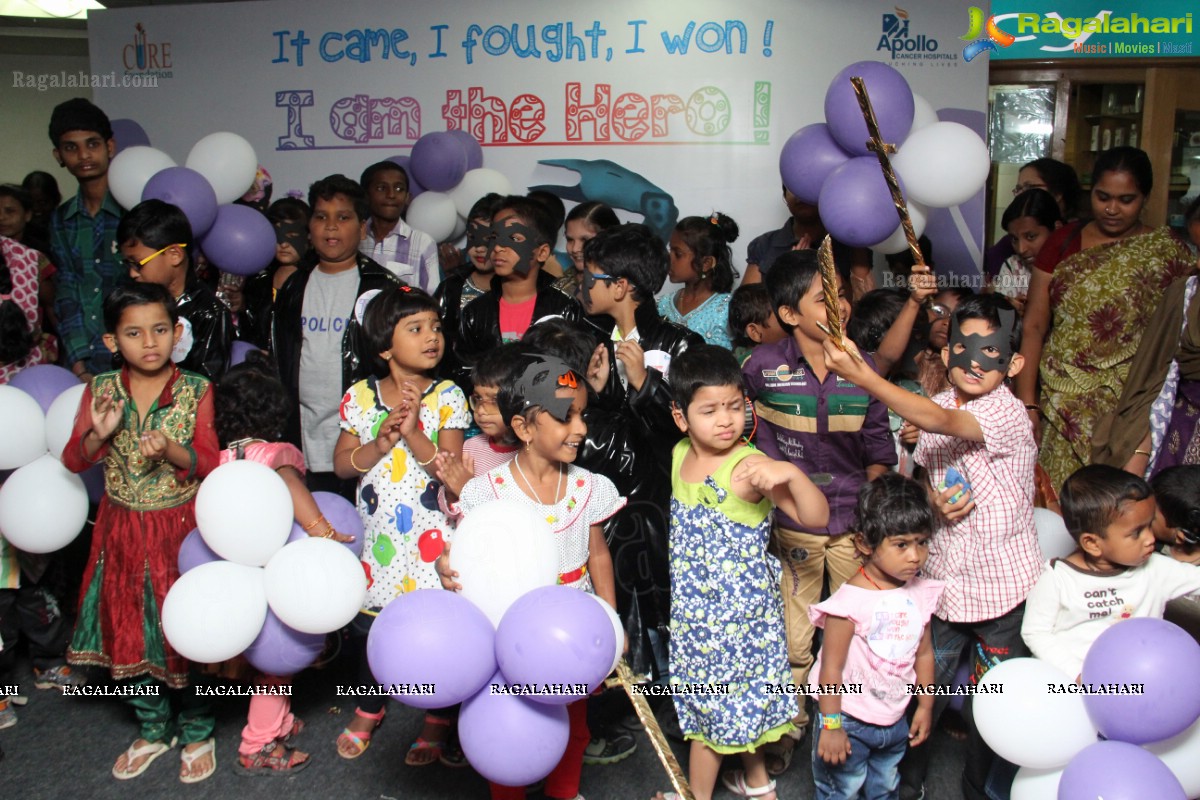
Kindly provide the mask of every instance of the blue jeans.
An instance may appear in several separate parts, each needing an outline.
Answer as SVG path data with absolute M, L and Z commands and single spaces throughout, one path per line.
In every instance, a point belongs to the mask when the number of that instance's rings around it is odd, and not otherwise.
M 905 752 L 908 740 L 909 726 L 904 716 L 891 726 L 872 725 L 843 714 L 843 727 L 851 743 L 851 753 L 842 765 L 830 765 L 821 758 L 818 751 L 822 729 L 814 727 L 812 761 L 817 800 L 856 800 L 862 790 L 866 800 L 895 800 L 899 795 L 899 778 L 898 765 Z

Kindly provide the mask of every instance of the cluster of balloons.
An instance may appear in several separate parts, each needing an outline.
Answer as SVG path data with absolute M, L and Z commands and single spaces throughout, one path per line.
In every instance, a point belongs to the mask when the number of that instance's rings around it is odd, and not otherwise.
M 463 750 L 473 767 L 487 779 L 505 786 L 523 786 L 545 777 L 563 757 L 570 731 L 566 704 L 588 696 L 617 665 L 625 640 L 618 616 L 603 600 L 577 589 L 556 585 L 555 546 L 551 528 L 530 507 L 514 501 L 498 500 L 472 511 L 455 532 L 452 562 L 463 588 L 461 595 L 440 590 L 420 590 L 400 596 L 380 613 L 368 637 L 367 656 L 374 676 L 382 685 L 399 687 L 395 699 L 420 708 L 437 708 L 462 703 L 458 729 Z M 493 687 L 537 687 L 538 694 L 521 694 Z M 431 686 L 426 694 L 410 694 L 400 687 Z
M 275 233 L 267 219 L 253 208 L 232 204 L 250 189 L 256 178 L 258 163 L 253 147 L 242 136 L 229 132 L 216 132 L 203 137 L 192 148 L 184 166 L 178 166 L 169 155 L 146 144 L 123 147 L 113 160 L 109 172 L 109 187 L 118 203 L 128 210 L 144 200 L 157 199 L 179 207 L 188 219 L 194 235 L 208 259 L 222 271 L 241 276 L 252 275 L 269 265 L 275 253 Z
M 853 247 L 866 247 L 889 254 L 908 248 L 892 197 L 875 154 L 866 147 L 869 135 L 850 77 L 863 78 L 884 142 L 899 146 L 890 160 L 900 183 L 916 235 L 923 233 L 929 208 L 946 208 L 965 202 L 983 188 L 991 166 L 987 146 L 976 133 L 960 123 L 941 121 L 928 101 L 914 94 L 900 71 L 879 61 L 855 62 L 837 74 L 826 93 L 824 103 L 825 122 L 808 125 L 793 133 L 780 153 L 780 170 L 784 185 L 803 202 L 818 204 L 822 223 L 834 238 Z
M 162 607 L 163 631 L 171 645 L 184 657 L 202 663 L 216 663 L 243 654 L 258 670 L 271 675 L 291 675 L 314 663 L 322 648 L 326 634 L 347 625 L 360 610 L 366 591 L 366 578 L 358 558 L 362 548 L 363 528 L 355 506 L 334 493 L 313 493 L 320 510 L 337 531 L 356 537 L 345 545 L 329 539 L 311 537 L 293 521 L 294 511 L 287 485 L 271 468 L 252 461 L 233 461 L 220 466 L 203 481 L 196 499 L 197 527 L 181 545 L 178 563 L 181 575 L 169 591 Z
M 465 233 L 469 209 L 479 198 L 493 192 L 503 195 L 512 194 L 512 185 L 506 176 L 496 170 L 482 167 L 483 158 L 481 144 L 470 134 L 462 129 L 426 133 L 414 145 L 410 155 L 397 155 L 388 159 L 404 168 L 409 177 L 410 204 L 405 219 L 412 227 L 430 234 L 437 242 L 454 241 Z
M 0 470 L 15 470 L 0 488 L 0 534 L 15 547 L 28 553 L 49 553 L 65 547 L 81 532 L 87 520 L 89 501 L 97 503 L 103 493 L 103 473 L 100 464 L 81 474 L 72 473 L 61 462 L 62 452 L 69 439 L 85 387 L 69 370 L 53 365 L 37 365 L 20 371 L 5 385 L 0 385 Z
M 1161 800 L 1183 800 L 1200 794 L 1200 686 L 1181 678 L 1200 668 L 1200 645 L 1182 629 L 1161 619 L 1137 618 L 1122 621 L 1105 631 L 1089 649 L 1080 679 L 1084 687 L 1138 687 L 1137 693 L 1071 693 L 1063 690 L 1075 682 L 1053 666 L 1034 658 L 1010 659 L 990 669 L 980 681 L 981 692 L 974 697 L 974 719 L 981 736 L 997 754 L 1021 767 L 1012 785 L 1011 800 L 1139 800 L 1152 797 Z

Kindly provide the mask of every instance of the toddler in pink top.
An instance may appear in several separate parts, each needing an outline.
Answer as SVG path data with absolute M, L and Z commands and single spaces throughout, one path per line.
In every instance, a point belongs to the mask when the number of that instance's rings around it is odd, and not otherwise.
M 933 694 L 920 695 L 911 727 L 904 718 L 914 685 L 929 686 L 934 681 L 934 659 L 929 624 L 945 583 L 917 576 L 927 558 L 934 518 L 924 487 L 896 473 L 887 473 L 861 487 L 858 498 L 855 543 L 866 563 L 826 601 L 808 608 L 813 625 L 824 629 L 823 645 L 812 670 L 819 682 L 805 689 L 819 705 L 813 736 L 813 769 L 817 800 L 853 800 L 863 788 L 870 798 L 899 798 L 899 762 L 910 742 L 916 746 L 928 737 L 932 724 Z

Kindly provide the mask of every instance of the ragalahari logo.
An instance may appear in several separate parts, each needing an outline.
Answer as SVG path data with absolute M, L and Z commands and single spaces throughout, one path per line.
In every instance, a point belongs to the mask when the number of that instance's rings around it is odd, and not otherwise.
M 985 51 L 989 50 L 996 52 L 999 47 L 1009 47 L 1017 38 L 1005 32 L 996 25 L 994 16 L 987 17 L 985 25 L 983 11 L 978 7 L 969 7 L 969 28 L 967 33 L 960 37 L 960 40 L 970 42 L 964 48 L 963 53 L 965 61 L 970 62 L 977 56 Z

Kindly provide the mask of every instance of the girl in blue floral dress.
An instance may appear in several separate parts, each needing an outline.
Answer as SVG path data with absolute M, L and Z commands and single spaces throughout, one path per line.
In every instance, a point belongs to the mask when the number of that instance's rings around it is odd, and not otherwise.
M 744 442 L 745 402 L 741 373 L 733 354 L 723 348 L 705 345 L 691 348 L 673 362 L 670 375 L 676 424 L 687 437 L 673 451 L 670 551 L 672 593 L 670 667 L 672 684 L 678 687 L 674 702 L 685 738 L 691 741 L 689 778 L 696 800 L 711 799 L 722 757 L 733 752 L 741 755 L 744 767 L 721 777 L 726 787 L 737 795 L 773 800 L 775 783 L 767 776 L 761 747 L 791 731 L 795 707 L 780 594 L 780 565 L 767 551 L 772 507 L 777 506 L 807 526 L 820 527 L 828 522 L 828 504 L 820 491 L 795 465 L 767 458 Z M 674 793 L 658 796 L 673 800 Z

